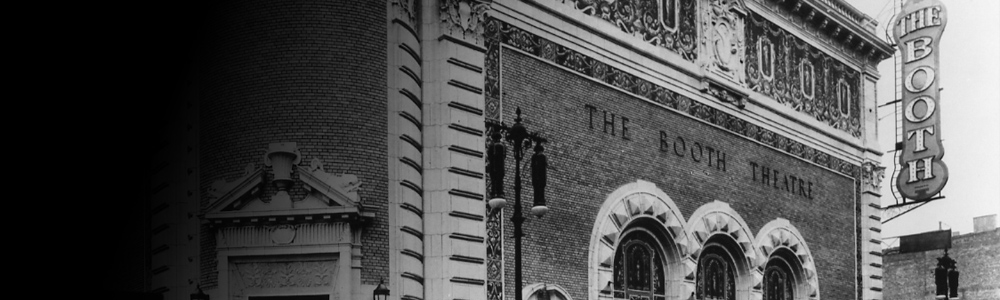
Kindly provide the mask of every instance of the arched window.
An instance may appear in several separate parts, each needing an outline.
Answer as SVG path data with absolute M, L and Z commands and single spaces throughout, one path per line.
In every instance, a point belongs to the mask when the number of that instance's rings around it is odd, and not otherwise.
M 665 299 L 665 271 L 662 251 L 657 241 L 648 231 L 641 229 L 634 229 L 625 235 L 619 243 L 615 253 L 614 276 L 614 297 L 619 298 L 640 300 L 660 300 Z
M 572 300 L 567 291 L 558 285 L 542 283 L 535 283 L 524 287 L 525 292 L 529 295 L 524 299 L 529 300 Z
M 696 299 L 713 300 L 731 300 L 735 299 L 735 283 L 734 265 L 728 257 L 728 253 L 720 246 L 710 246 L 705 249 L 699 259 L 696 287 L 697 293 Z
M 764 271 L 763 286 L 763 300 L 791 300 L 795 299 L 795 279 L 788 263 L 779 257 L 772 257 L 767 264 Z
M 792 286 L 793 281 L 789 273 L 780 268 L 774 267 L 769 267 L 765 272 L 763 285 L 764 291 L 764 300 L 790 300 L 794 299 L 793 284 Z

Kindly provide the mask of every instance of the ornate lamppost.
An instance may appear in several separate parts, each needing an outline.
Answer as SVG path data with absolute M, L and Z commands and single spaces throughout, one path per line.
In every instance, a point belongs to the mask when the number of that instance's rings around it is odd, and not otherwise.
M 532 183 L 534 194 L 534 204 L 531 210 L 531 214 L 539 218 L 545 215 L 548 210 L 545 204 L 544 190 L 547 183 L 547 159 L 543 153 L 544 148 L 541 144 L 548 141 L 534 133 L 529 133 L 522 123 L 521 110 L 517 107 L 515 122 L 509 129 L 505 125 L 494 123 L 488 124 L 492 129 L 491 139 L 492 143 L 488 148 L 488 171 L 491 180 L 489 205 L 494 211 L 506 206 L 503 190 L 505 169 L 506 147 L 504 141 L 512 145 L 515 163 L 514 185 L 515 201 L 511 220 L 514 225 L 515 251 L 515 290 L 516 300 L 522 300 L 521 242 L 523 234 L 522 225 L 526 219 L 523 215 L 521 204 L 521 163 L 525 151 L 534 145 L 534 153 L 531 158 Z M 506 132 L 506 137 L 501 133 Z
M 204 293 L 199 284 L 199 285 L 196 286 L 196 292 L 191 294 L 190 295 L 190 299 L 193 300 L 210 300 L 210 296 Z
M 380 279 L 380 283 L 378 284 L 373 292 L 373 300 L 387 300 L 390 294 L 390 290 L 384 285 L 384 280 Z

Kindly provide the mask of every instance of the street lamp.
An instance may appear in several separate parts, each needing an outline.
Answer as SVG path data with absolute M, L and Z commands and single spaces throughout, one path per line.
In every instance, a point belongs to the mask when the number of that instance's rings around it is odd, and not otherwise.
M 384 279 L 380 279 L 380 282 L 375 289 L 373 293 L 373 300 L 387 300 L 389 295 L 390 295 L 390 291 L 384 284 Z
M 196 286 L 196 292 L 191 294 L 190 295 L 190 300 L 210 300 L 210 296 L 204 293 L 200 287 L 200 284 Z
M 523 215 L 521 204 L 521 163 L 524 152 L 535 143 L 534 152 L 531 158 L 532 183 L 534 191 L 534 204 L 531 210 L 532 215 L 540 218 L 546 214 L 548 209 L 545 205 L 544 189 L 547 183 L 547 159 L 543 153 L 544 148 L 541 144 L 548 141 L 543 138 L 539 137 L 537 133 L 529 133 L 522 123 L 521 111 L 518 106 L 514 125 L 508 128 L 502 124 L 489 124 L 493 127 L 492 142 L 488 149 L 489 160 L 488 173 L 490 174 L 491 184 L 490 188 L 491 196 L 489 203 L 491 209 L 497 210 L 505 206 L 507 201 L 503 199 L 504 162 L 506 155 L 506 148 L 503 142 L 504 140 L 512 145 L 515 162 L 514 186 L 515 198 L 513 215 L 511 219 L 514 225 L 515 249 L 515 290 L 516 300 L 522 300 L 521 241 L 523 235 L 522 224 L 526 219 Z M 506 132 L 506 136 L 501 140 L 501 131 Z

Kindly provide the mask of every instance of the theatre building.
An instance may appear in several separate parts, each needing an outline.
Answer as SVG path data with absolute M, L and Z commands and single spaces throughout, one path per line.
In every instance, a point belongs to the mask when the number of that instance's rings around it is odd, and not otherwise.
M 395 0 L 383 1 L 231 1 L 197 6 L 203 13 L 200 42 L 174 102 L 163 107 L 169 117 L 151 163 L 146 289 L 169 299 L 191 299 L 199 290 L 212 299 L 370 299 L 380 282 L 390 290 L 389 299 L 548 299 L 635 299 L 658 300 L 715 299 L 882 299 L 879 203 L 882 169 L 876 131 L 876 65 L 894 50 L 875 33 L 876 22 L 841 0 Z M 513 206 L 519 194 L 524 210 L 521 289 L 517 289 Z M 517 123 L 531 135 L 519 158 L 505 136 Z M 548 212 L 540 218 L 529 214 L 543 187 Z M 507 199 L 505 208 L 488 205 L 496 195 Z M 503 181 L 502 196 L 489 187 L 497 180 Z M 499 148 L 504 149 L 504 165 L 496 162 Z

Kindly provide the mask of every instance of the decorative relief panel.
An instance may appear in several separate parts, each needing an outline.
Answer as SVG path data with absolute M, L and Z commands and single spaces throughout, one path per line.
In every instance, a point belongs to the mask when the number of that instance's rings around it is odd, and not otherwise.
M 668 49 L 679 54 L 686 60 L 693 62 L 697 59 L 696 38 L 696 1 L 690 0 L 572 0 L 563 2 L 584 13 L 601 19 L 616 26 L 622 31 L 651 44 Z
M 487 234 L 487 290 L 488 300 L 503 300 L 503 291 L 503 250 L 501 241 L 502 237 L 502 215 L 498 213 L 489 216 L 486 222 Z
M 859 72 L 838 61 L 751 11 L 747 18 L 746 67 L 747 85 L 753 90 L 771 98 L 780 103 L 812 117 L 819 121 L 857 137 L 861 137 L 859 88 L 862 77 Z
M 230 290 L 235 295 L 241 295 L 243 290 L 250 288 L 263 289 L 293 287 L 313 287 L 334 286 L 337 276 L 339 266 L 336 259 L 329 260 L 274 262 L 264 262 L 260 261 L 250 262 L 236 262 L 230 263 Z
M 417 12 L 416 11 L 415 0 L 393 0 L 392 3 L 398 8 L 399 12 L 399 16 L 410 24 L 415 24 Z
M 862 166 L 862 180 L 865 186 L 870 189 L 877 191 L 881 190 L 882 181 L 885 175 L 885 167 L 883 167 L 878 164 L 868 161 L 870 162 L 865 162 Z
M 781 135 L 699 102 L 582 54 L 574 50 L 552 42 L 491 17 L 486 23 L 485 32 L 487 51 L 485 63 L 486 118 L 499 121 L 500 94 L 500 60 L 502 44 L 576 72 L 582 76 L 590 77 L 638 96 L 664 105 L 749 138 L 763 143 L 793 155 L 851 176 L 858 174 L 859 166 L 834 157 Z M 756 39 L 748 44 L 755 45 Z
M 487 17 L 486 12 L 490 10 L 490 5 L 493 1 L 485 0 L 441 0 L 440 15 L 443 26 L 446 32 L 453 34 L 460 33 L 463 38 L 472 38 L 476 44 L 481 44 L 484 30 L 483 26 Z
M 745 86 L 745 36 L 744 32 L 746 9 L 736 0 L 710 0 L 703 17 L 703 25 L 704 31 L 702 43 L 709 54 L 705 63 L 708 70 L 732 81 L 740 86 Z
M 488 300 L 503 300 L 503 254 L 502 231 L 503 233 L 502 219 L 503 215 L 498 211 L 491 212 L 491 208 L 486 203 L 486 211 L 488 212 L 486 220 L 486 250 L 487 278 L 486 286 Z M 486 139 L 486 143 L 485 148 L 488 149 L 493 142 L 492 137 L 493 132 L 497 128 L 492 126 L 487 126 Z M 495 195 L 490 190 L 493 180 L 493 176 L 485 176 L 484 195 Z

